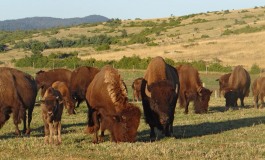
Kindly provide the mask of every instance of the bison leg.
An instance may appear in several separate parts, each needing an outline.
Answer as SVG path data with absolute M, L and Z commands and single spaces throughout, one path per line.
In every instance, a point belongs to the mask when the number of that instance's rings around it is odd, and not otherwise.
M 242 107 L 246 106 L 244 104 L 244 96 L 242 94 L 240 97 L 241 104 L 241 108 Z
M 52 142 L 52 137 L 54 133 L 53 127 L 53 123 L 49 123 L 49 134 L 50 132 L 49 137 L 49 143 L 52 144 L 53 140 Z
M 258 105 L 259 95 L 255 95 L 253 96 L 254 98 L 254 107 L 258 109 Z
M 150 125 L 150 141 L 155 141 L 156 139 L 156 135 L 154 129 L 154 127 Z
M 105 131 L 101 129 L 101 133 L 99 137 L 99 142 L 104 142 L 104 136 L 105 138 L 104 132 Z
M 92 118 L 94 122 L 94 134 L 93 143 L 98 143 L 99 138 L 98 137 L 98 131 L 100 127 L 99 117 L 98 116 L 98 112 L 95 111 L 92 116 Z
M 51 134 L 49 130 L 49 124 L 45 122 L 44 123 L 44 128 L 45 136 L 44 141 L 47 145 L 49 142 L 49 134 Z
M 54 136 L 53 134 L 54 138 L 54 143 L 57 145 L 61 144 L 61 125 L 60 121 L 58 122 L 54 122 L 53 130 L 54 132 Z
M 264 107 L 264 96 L 262 95 L 260 95 L 261 107 Z
M 15 127 L 15 133 L 16 135 L 20 135 L 21 134 L 19 129 L 18 125 L 21 121 L 20 116 L 21 113 L 18 112 L 21 112 L 17 110 L 13 110 L 13 120 Z M 21 107 L 20 105 L 19 107 Z
M 29 135 L 31 131 L 30 125 L 32 120 L 32 116 L 33 108 L 34 106 L 30 107 L 29 106 L 28 113 L 28 119 L 27 128 L 24 128 L 23 130 L 25 134 Z M 25 119 L 24 126 L 25 127 L 26 127 L 26 123 L 25 125 L 26 121 Z M 26 111 L 25 113 L 25 118 L 26 116 Z
M 25 134 L 27 129 L 26 124 L 27 117 L 26 112 L 24 112 L 23 119 L 23 129 L 22 133 Z

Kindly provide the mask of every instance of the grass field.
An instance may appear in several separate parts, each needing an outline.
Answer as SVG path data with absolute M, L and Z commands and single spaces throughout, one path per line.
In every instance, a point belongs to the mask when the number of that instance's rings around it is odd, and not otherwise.
M 142 116 L 140 125 L 138 131 L 137 142 L 133 143 L 116 143 L 110 142 L 107 135 L 105 142 L 98 144 L 92 144 L 92 135 L 83 134 L 86 123 L 86 116 L 87 108 L 84 102 L 77 110 L 77 114 L 69 116 L 64 112 L 62 122 L 62 144 L 58 146 L 44 144 L 44 139 L 43 124 L 41 116 L 41 110 L 39 106 L 36 106 L 33 113 L 31 137 L 17 137 L 13 135 L 14 131 L 14 126 L 11 118 L 0 131 L 0 159 L 226 159 L 265 159 L 265 140 L 264 136 L 265 124 L 265 109 L 256 109 L 252 107 L 252 97 L 247 97 L 245 101 L 246 107 L 235 110 L 224 111 L 224 98 L 221 98 L 212 96 L 210 101 L 208 114 L 194 114 L 191 105 L 189 114 L 185 115 L 183 110 L 177 106 L 175 114 L 174 127 L 174 137 L 166 138 L 159 131 L 157 137 L 157 141 L 153 142 L 149 142 L 149 127 L 146 125 Z M 143 76 L 144 71 L 119 70 L 129 90 L 129 97 L 131 100 L 131 84 L 134 78 Z M 201 79 L 209 89 L 214 90 L 218 88 L 218 83 L 214 80 L 221 75 L 214 72 L 210 74 L 201 73 Z M 141 102 L 136 104 L 142 110 Z M 34 73 L 34 70 L 30 70 L 29 73 Z

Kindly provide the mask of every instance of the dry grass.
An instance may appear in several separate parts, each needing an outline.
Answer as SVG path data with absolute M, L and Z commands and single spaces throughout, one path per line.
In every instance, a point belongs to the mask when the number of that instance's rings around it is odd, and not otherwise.
M 76 48 L 51 49 L 43 51 L 45 55 L 58 52 L 63 52 L 78 51 L 81 59 L 93 58 L 103 60 L 119 59 L 125 56 L 137 55 L 141 57 L 149 57 L 160 56 L 170 58 L 176 61 L 189 60 L 200 60 L 211 61 L 214 59 L 218 59 L 225 65 L 243 65 L 244 67 L 249 69 L 254 63 L 258 64 L 260 67 L 265 68 L 265 60 L 263 51 L 265 50 L 263 43 L 265 39 L 265 32 L 261 32 L 235 35 L 222 36 L 222 34 L 226 29 L 235 30 L 249 25 L 253 27 L 259 27 L 265 25 L 265 8 L 260 7 L 260 8 L 253 9 L 233 10 L 228 13 L 224 11 L 199 14 L 191 18 L 186 19 L 181 22 L 181 26 L 177 26 L 169 28 L 164 32 L 159 35 L 148 35 L 160 46 L 151 47 L 144 44 L 139 44 L 123 46 L 111 46 L 112 50 L 96 52 L 92 47 Z M 52 37 L 61 38 L 74 38 L 79 35 L 93 36 L 99 34 L 106 34 L 112 36 L 121 35 L 120 30 L 125 29 L 128 34 L 136 34 L 142 31 L 146 27 L 131 27 L 129 26 L 131 22 L 139 23 L 146 21 L 152 21 L 158 23 L 162 23 L 162 21 L 169 21 L 168 17 L 159 19 L 135 20 L 124 20 L 120 26 L 113 28 L 107 26 L 103 24 L 91 27 L 85 26 L 78 26 L 64 29 L 60 29 L 58 34 L 50 36 L 41 36 L 41 34 L 36 34 L 34 39 L 45 41 Z M 12 50 L 4 54 L 0 54 L 0 58 L 6 61 L 16 58 L 20 58 L 29 53 L 25 53 L 22 51 Z M 193 23 L 193 19 L 204 19 L 208 22 L 198 23 Z M 201 38 L 202 35 L 206 35 L 210 38 Z M 236 21 L 245 22 L 242 24 L 235 23 Z M 113 32 L 108 31 L 113 30 Z

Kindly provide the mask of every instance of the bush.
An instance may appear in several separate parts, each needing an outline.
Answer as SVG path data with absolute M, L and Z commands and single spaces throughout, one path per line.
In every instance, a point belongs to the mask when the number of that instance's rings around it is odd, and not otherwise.
M 261 72 L 261 68 L 255 63 L 256 64 L 253 64 L 250 70 L 250 73 L 253 74 L 259 74 Z

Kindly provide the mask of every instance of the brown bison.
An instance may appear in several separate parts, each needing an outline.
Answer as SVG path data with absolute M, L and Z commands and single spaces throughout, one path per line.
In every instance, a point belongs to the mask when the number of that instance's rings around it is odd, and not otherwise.
M 225 107 L 234 106 L 233 104 L 237 104 L 237 102 L 238 98 L 239 98 L 241 102 L 241 106 L 244 107 L 244 98 L 249 95 L 249 91 L 251 80 L 248 72 L 241 66 L 236 66 L 232 72 L 230 78 L 229 76 L 228 86 L 226 91 L 233 92 L 236 92 L 236 94 L 234 93 L 232 94 L 237 96 L 233 96 L 233 98 L 229 97 L 229 99 L 230 99 L 228 104 L 228 105 L 230 105 Z M 223 94 L 227 94 L 226 92 Z M 226 95 L 225 97 L 227 97 Z M 226 101 L 227 103 L 227 100 Z
M 52 88 L 53 88 L 59 91 L 61 94 L 63 98 L 63 103 L 68 112 L 68 114 L 75 114 L 74 108 L 75 110 L 75 105 L 72 98 L 69 90 L 65 82 L 57 81 L 52 84 Z
M 0 129 L 4 124 L 10 117 L 10 113 L 13 113 L 13 117 L 14 123 L 16 127 L 15 133 L 19 135 L 20 133 L 20 129 L 19 131 L 18 125 L 21 121 L 22 118 L 23 120 L 23 133 L 30 134 L 30 125 L 32 118 L 32 114 L 34 107 L 36 97 L 37 93 L 37 85 L 33 77 L 28 74 L 18 70 L 10 68 L 5 67 L 1 67 L 0 70 L 1 74 L 0 75 Z M 26 115 L 26 110 L 28 110 L 28 116 Z M 28 117 L 28 121 L 26 125 L 27 118 Z
M 96 68 L 92 67 L 83 66 L 76 69 L 72 72 L 70 84 L 70 90 L 73 98 L 77 101 L 77 106 L 75 107 L 79 107 L 80 103 L 86 99 L 86 93 L 88 85 L 90 84 L 94 77 L 100 70 Z
M 72 71 L 65 69 L 51 69 L 53 70 L 46 71 L 42 71 L 42 70 L 36 73 L 36 77 L 35 77 L 37 84 L 38 91 L 40 88 L 41 90 L 41 96 L 43 96 L 47 88 L 51 86 L 53 82 L 57 81 L 61 81 L 66 83 L 68 87 L 69 87 L 71 76 Z
M 41 102 L 42 116 L 44 124 L 45 140 L 44 138 L 45 143 L 49 143 L 52 144 L 54 138 L 54 143 L 57 144 L 61 144 L 62 140 L 61 139 L 61 119 L 63 111 L 63 100 L 62 96 L 59 91 L 51 87 L 49 87 L 46 91 Z
M 154 57 L 150 62 L 145 73 L 144 79 L 142 81 L 141 90 L 142 102 L 145 118 L 146 123 L 149 124 L 151 130 L 150 133 L 150 139 L 153 140 L 156 136 L 154 130 L 155 127 L 160 130 L 162 130 L 165 136 L 171 136 L 173 132 L 173 126 L 174 114 L 179 92 L 179 81 L 178 74 L 175 68 L 166 63 L 162 57 Z
M 221 76 L 217 79 L 215 80 L 219 82 L 219 95 L 220 97 L 222 92 L 223 94 L 224 89 L 228 87 L 228 84 L 229 78 L 231 75 L 231 73 L 226 73 L 228 74 L 225 74 Z
M 141 101 L 142 100 L 141 95 L 141 86 L 143 78 L 141 77 L 142 78 L 138 78 L 134 80 L 132 84 L 133 96 L 133 101 Z
M 180 92 L 179 97 L 180 107 L 185 107 L 185 111 L 184 113 L 188 114 L 188 107 L 190 102 L 194 100 L 194 105 L 195 113 L 207 113 L 208 109 L 208 105 L 212 91 L 202 86 L 202 83 L 200 79 L 198 71 L 193 67 L 190 65 L 181 65 L 177 67 L 178 75 L 179 73 L 180 85 Z
M 265 106 L 264 105 L 265 88 L 265 77 L 260 77 L 256 79 L 255 80 L 252 85 L 252 91 L 254 99 L 254 107 L 259 108 L 258 102 L 260 99 L 261 103 L 261 107 Z
M 96 134 L 94 136 L 93 142 L 96 143 L 98 142 L 98 137 L 97 133 L 100 127 L 102 132 L 106 129 L 110 131 L 112 140 L 115 142 L 133 142 L 136 140 L 137 130 L 140 122 L 140 118 L 141 114 L 139 108 L 128 102 L 127 92 L 123 82 L 117 70 L 108 65 L 103 67 L 100 72 L 96 74 L 94 78 L 90 84 L 87 89 L 86 95 L 86 99 L 89 105 L 89 110 L 88 117 L 88 121 L 87 132 Z

